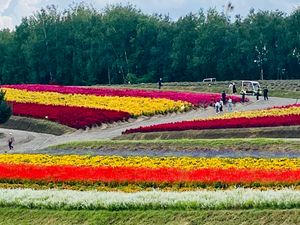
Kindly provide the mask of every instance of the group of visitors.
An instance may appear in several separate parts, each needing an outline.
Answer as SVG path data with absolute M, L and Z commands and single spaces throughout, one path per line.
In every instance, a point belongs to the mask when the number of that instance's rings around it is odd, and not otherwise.
M 233 103 L 231 98 L 228 98 L 228 101 L 227 99 L 225 91 L 223 91 L 221 95 L 221 97 L 220 101 L 215 102 L 215 109 L 217 114 L 220 113 L 221 113 L 224 111 L 224 107 L 226 104 L 228 108 L 228 112 L 232 112 L 233 108 Z
M 221 95 L 221 97 L 220 101 L 216 101 L 214 106 L 217 114 L 223 112 L 224 106 L 225 105 L 229 106 L 228 107 L 228 112 L 232 112 L 233 106 L 232 100 L 230 97 L 227 102 L 225 90 L 223 91 Z M 235 83 L 230 83 L 229 85 L 229 89 L 230 93 L 235 94 L 237 91 L 235 85 Z M 264 100 L 269 100 L 268 95 L 269 92 L 268 87 L 265 87 L 263 91 L 263 94 Z M 242 99 L 241 97 L 241 102 L 245 102 L 245 99 L 246 91 L 244 90 L 241 91 Z M 259 101 L 259 95 L 260 97 L 261 90 L 258 88 L 257 92 L 255 93 L 257 101 L 258 99 Z
M 230 83 L 228 89 L 229 87 L 229 94 L 236 94 L 237 92 L 236 85 L 233 81 L 233 83 Z
M 268 95 L 269 90 L 268 89 L 266 86 L 263 91 L 263 94 L 264 100 L 269 100 Z M 259 100 L 259 98 L 261 90 L 260 91 L 259 87 L 256 93 L 256 100 Z

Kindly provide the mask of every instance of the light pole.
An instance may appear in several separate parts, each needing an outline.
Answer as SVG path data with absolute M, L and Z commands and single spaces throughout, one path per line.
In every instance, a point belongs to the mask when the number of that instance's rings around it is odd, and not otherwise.
M 285 77 L 286 73 L 286 69 L 284 67 L 281 71 L 281 81 L 283 79 L 287 79 L 286 75 Z
M 260 69 L 260 79 L 263 80 L 264 80 L 264 72 L 263 68 L 264 62 L 268 61 L 267 60 L 266 56 L 268 52 L 265 44 L 260 50 L 256 45 L 255 48 L 255 49 L 257 53 L 257 59 L 253 61 L 255 62 L 253 63 L 257 63 L 257 64 Z

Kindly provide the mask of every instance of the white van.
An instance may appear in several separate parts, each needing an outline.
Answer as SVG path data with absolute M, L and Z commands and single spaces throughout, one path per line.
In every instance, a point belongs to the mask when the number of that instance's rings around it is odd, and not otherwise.
M 241 95 L 243 91 L 244 92 L 249 95 L 256 95 L 258 90 L 261 92 L 259 93 L 261 96 L 262 92 L 261 87 L 259 82 L 257 81 L 242 81 L 241 91 Z
M 215 83 L 216 82 L 216 78 L 206 78 L 202 80 L 204 81 L 202 82 L 211 83 Z

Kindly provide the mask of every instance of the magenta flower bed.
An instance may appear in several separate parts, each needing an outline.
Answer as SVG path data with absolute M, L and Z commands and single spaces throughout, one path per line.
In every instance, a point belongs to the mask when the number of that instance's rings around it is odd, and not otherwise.
M 289 104 L 291 105 L 279 106 L 275 106 L 271 108 L 268 109 L 270 109 L 274 108 L 275 109 L 282 109 L 294 107 L 300 107 L 300 104 Z
M 221 94 L 215 93 L 200 93 L 186 92 L 164 91 L 145 90 L 131 89 L 123 89 L 101 88 L 90 88 L 71 86 L 45 85 L 32 84 L 30 85 L 2 85 L 1 87 L 20 89 L 24 89 L 30 91 L 40 91 L 55 92 L 67 94 L 81 94 L 103 96 L 116 96 L 139 97 L 160 98 L 164 98 L 177 101 L 178 100 L 189 102 L 195 106 L 201 106 L 206 107 L 213 104 L 221 99 Z M 241 98 L 238 96 L 229 96 L 233 101 L 233 103 L 240 102 Z M 248 99 L 245 100 L 248 101 Z
M 240 118 L 220 119 L 210 120 L 188 121 L 178 122 L 174 123 L 170 123 L 141 127 L 134 129 L 129 129 L 124 132 L 125 134 L 143 132 L 141 133 L 152 132 L 173 131 L 194 130 L 215 129 L 238 128 L 244 128 L 265 127 L 288 126 L 296 125 L 300 125 L 300 115 L 290 115 L 288 116 L 271 116 L 252 118 Z
M 47 119 L 65 125 L 78 129 L 92 126 L 98 124 L 112 122 L 116 121 L 125 120 L 129 118 L 130 114 L 126 112 L 116 111 L 112 110 L 98 109 L 78 107 L 60 106 L 45 105 L 28 103 L 21 103 L 11 102 L 13 109 L 13 115 L 31 117 L 36 118 Z

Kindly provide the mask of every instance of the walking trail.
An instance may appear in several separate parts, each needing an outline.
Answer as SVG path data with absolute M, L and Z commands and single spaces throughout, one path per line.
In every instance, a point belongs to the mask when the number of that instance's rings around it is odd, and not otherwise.
M 124 122 L 120 124 L 111 126 L 105 126 L 84 130 L 78 130 L 74 133 L 66 134 L 60 136 L 16 130 L 4 129 L 0 128 L 0 133 L 4 133 L 5 137 L 0 140 L 0 154 L 7 148 L 7 137 L 11 132 L 16 140 L 13 153 L 39 152 L 38 150 L 54 145 L 77 141 L 87 141 L 111 139 L 120 135 L 127 129 L 136 128 L 142 126 L 147 126 L 155 124 L 181 121 L 186 120 L 192 120 L 196 118 L 205 118 L 215 115 L 214 109 L 210 107 L 206 109 L 198 109 L 183 113 L 176 114 L 176 113 L 165 115 L 161 115 L 150 117 L 141 117 L 135 120 L 128 122 Z M 234 111 L 246 111 L 250 110 L 263 109 L 275 106 L 281 106 L 290 104 L 294 104 L 299 101 L 295 99 L 279 98 L 274 97 L 269 99 L 269 101 L 260 100 L 256 102 L 255 98 L 250 97 L 251 102 L 243 104 L 238 104 L 234 107 Z

